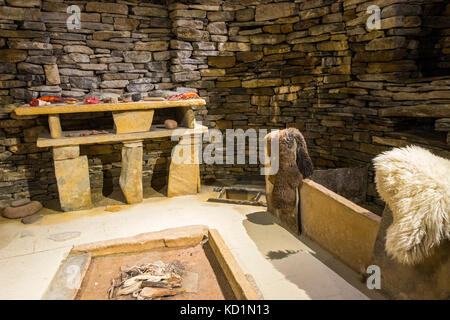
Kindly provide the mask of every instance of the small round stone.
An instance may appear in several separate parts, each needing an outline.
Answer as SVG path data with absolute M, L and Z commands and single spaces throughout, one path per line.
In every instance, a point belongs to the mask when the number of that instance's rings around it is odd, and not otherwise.
M 164 125 L 167 129 L 175 129 L 177 126 L 178 125 L 176 121 L 175 120 L 167 119 L 169 120 L 165 120 Z
M 12 219 L 23 218 L 32 215 L 36 213 L 43 208 L 42 204 L 40 202 L 36 201 L 31 201 L 29 203 L 19 207 L 14 207 L 10 206 L 4 209 L 2 215 L 6 218 Z

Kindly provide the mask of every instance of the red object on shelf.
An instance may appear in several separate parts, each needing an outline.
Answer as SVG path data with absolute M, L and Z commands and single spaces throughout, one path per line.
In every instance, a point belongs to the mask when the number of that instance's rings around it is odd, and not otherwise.
M 39 106 L 39 100 L 37 99 L 33 99 L 29 102 L 30 106 Z
M 180 100 L 197 99 L 201 97 L 200 96 L 194 92 L 187 92 L 183 93 L 170 96 L 166 99 L 169 101 Z
M 84 104 L 99 104 L 100 102 L 100 100 L 98 98 L 94 97 L 89 97 L 84 100 Z
M 76 103 L 78 100 L 75 98 L 68 97 L 52 96 L 43 96 L 36 99 L 33 99 L 29 102 L 30 106 L 43 106 L 52 103 L 62 103 L 60 102 Z
M 58 103 L 63 101 L 63 98 L 59 96 L 43 96 L 37 99 L 39 100 L 51 103 Z

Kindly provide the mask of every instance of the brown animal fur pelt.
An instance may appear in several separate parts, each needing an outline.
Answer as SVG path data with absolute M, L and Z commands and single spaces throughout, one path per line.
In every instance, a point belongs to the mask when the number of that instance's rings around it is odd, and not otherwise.
M 303 136 L 299 130 L 295 128 L 289 128 L 284 130 L 285 132 L 285 140 L 290 140 L 295 139 L 297 147 L 297 155 L 296 160 L 297 166 L 301 173 L 304 179 L 308 178 L 312 175 L 314 170 L 312 161 L 308 153 L 306 142 Z
M 289 128 L 280 131 L 278 136 L 279 142 L 279 170 L 274 176 L 269 178 L 273 185 L 272 197 L 273 205 L 276 209 L 285 209 L 290 210 L 296 207 L 296 191 L 303 178 L 307 178 L 311 176 L 313 172 L 313 165 L 308 153 L 306 142 L 300 131 L 294 128 Z M 271 139 L 277 135 L 267 135 L 266 139 Z

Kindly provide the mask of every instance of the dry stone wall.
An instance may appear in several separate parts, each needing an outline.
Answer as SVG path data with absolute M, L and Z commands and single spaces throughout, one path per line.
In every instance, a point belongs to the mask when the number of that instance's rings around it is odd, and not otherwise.
M 427 109 L 449 109 L 448 77 L 423 79 L 421 53 L 421 41 L 430 30 L 422 28 L 422 21 L 440 20 L 432 26 L 438 34 L 441 66 L 450 60 L 445 48 L 448 31 L 449 5 L 443 1 L 434 2 L 446 10 L 433 13 L 438 17 L 430 16 L 430 10 L 424 1 L 395 0 L 389 1 L 342 1 L 310 0 L 278 2 L 235 1 L 182 4 L 178 2 L 169 6 L 170 16 L 178 19 L 177 29 L 172 30 L 178 39 L 171 43 L 171 49 L 177 50 L 184 58 L 173 71 L 191 71 L 190 78 L 177 77 L 176 82 L 184 80 L 183 86 L 197 88 L 202 96 L 209 97 L 206 114 L 203 119 L 209 126 L 223 130 L 233 128 L 271 128 L 298 127 L 305 135 L 315 166 L 327 168 L 368 165 L 374 156 L 395 146 L 403 146 L 414 143 L 424 146 L 445 157 L 449 156 L 447 119 L 441 119 L 444 113 L 429 113 L 426 118 L 415 118 L 421 114 L 408 107 L 425 104 Z M 205 166 L 203 178 L 224 178 L 258 173 L 257 166 L 239 165 Z M 381 29 L 369 31 L 366 26 L 368 6 L 377 4 L 381 11 Z M 380 116 L 380 110 L 400 106 L 408 110 L 407 117 Z M 373 181 L 373 168 L 369 166 L 369 181 L 368 200 L 381 206 Z
M 375 155 L 390 148 L 414 143 L 424 146 L 449 159 L 449 67 L 450 6 L 447 1 L 403 0 L 308 0 L 286 1 L 231 0 L 153 1 L 74 1 L 0 0 L 0 105 L 0 167 L 1 204 L 6 204 L 13 199 L 25 197 L 41 200 L 57 198 L 50 152 L 35 147 L 36 135 L 46 127 L 46 118 L 16 118 L 11 104 L 44 94 L 59 94 L 78 97 L 100 92 L 122 93 L 140 91 L 149 95 L 159 95 L 165 90 L 195 90 L 207 100 L 207 105 L 196 110 L 196 117 L 209 127 L 220 129 L 276 128 L 295 127 L 304 132 L 315 166 L 324 168 L 367 166 Z M 120 145 L 83 146 L 85 154 L 89 154 L 93 188 L 105 192 L 105 185 L 117 188 L 120 169 Z M 149 141 L 144 151 L 144 185 L 152 182 L 163 185 L 173 141 Z M 202 165 L 202 178 L 206 180 L 260 175 L 258 165 Z M 64 117 L 63 127 L 84 125 L 95 128 L 113 123 L 107 114 Z M 65 24 L 68 15 L 64 13 L 70 3 L 81 6 L 81 30 L 69 32 Z M 368 7 L 374 4 L 381 9 L 381 29 L 367 30 Z M 373 185 L 373 169 L 369 166 L 368 202 L 382 206 Z M 433 64 L 426 64 L 430 56 L 435 57 Z
M 13 112 L 14 105 L 42 95 L 62 95 L 82 99 L 87 96 L 105 93 L 144 92 L 173 89 L 169 71 L 171 24 L 166 3 L 159 1 L 125 2 L 63 1 L 7 0 L 0 3 L 0 208 L 16 199 L 29 197 L 45 202 L 58 198 L 51 150 L 36 148 L 37 135 L 47 128 L 47 117 L 16 117 Z M 88 155 L 93 196 L 106 195 L 119 188 L 121 157 L 121 144 L 82 146 L 81 152 Z M 167 173 L 167 166 L 173 143 L 166 140 L 147 140 L 144 145 L 144 185 L 159 187 L 164 185 Z M 104 129 L 113 127 L 111 115 L 107 113 L 64 115 L 61 123 L 65 130 L 86 129 Z M 81 10 L 81 29 L 71 31 L 67 29 L 68 5 L 78 5 Z

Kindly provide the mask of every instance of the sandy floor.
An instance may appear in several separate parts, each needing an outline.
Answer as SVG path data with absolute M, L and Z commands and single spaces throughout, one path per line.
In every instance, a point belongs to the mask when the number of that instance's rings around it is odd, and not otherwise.
M 159 197 L 150 198 L 137 205 L 119 207 L 119 211 L 111 212 L 102 207 L 84 211 L 60 213 L 47 209 L 41 210 L 45 217 L 37 223 L 25 225 L 19 221 L 0 218 L 0 299 L 38 299 L 42 297 L 61 263 L 74 245 L 135 235 L 141 233 L 188 225 L 201 224 L 218 230 L 245 273 L 252 277 L 265 299 L 358 299 L 379 298 L 368 290 L 355 273 L 314 244 L 303 238 L 298 239 L 275 223 L 264 207 L 244 206 L 205 202 L 209 197 L 217 195 L 212 192 L 212 187 L 203 187 L 203 193 L 196 195 L 173 198 Z

